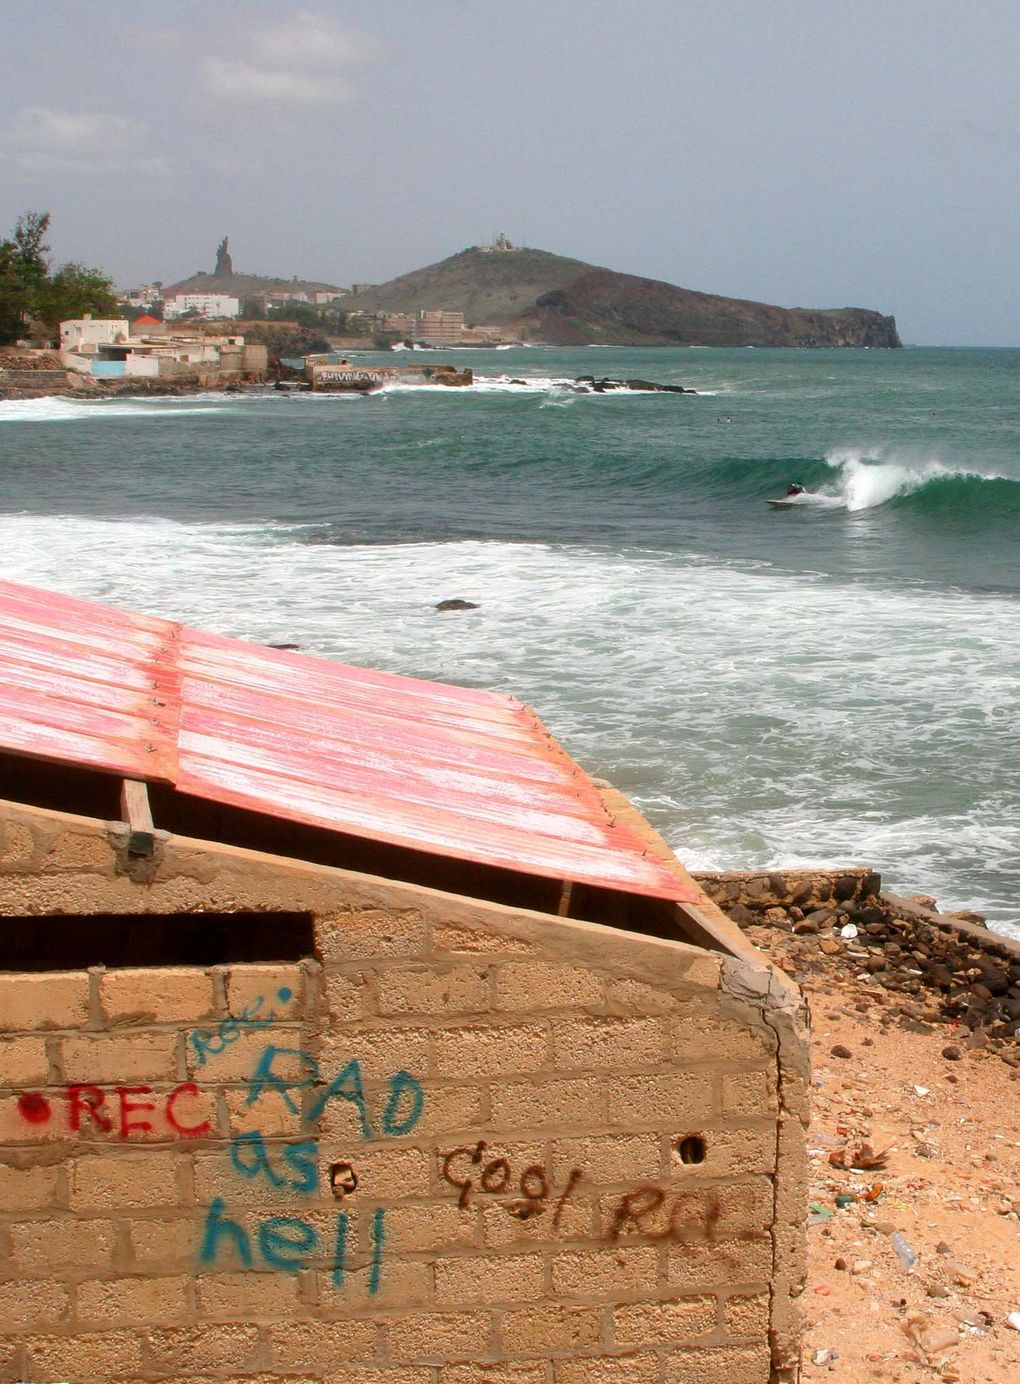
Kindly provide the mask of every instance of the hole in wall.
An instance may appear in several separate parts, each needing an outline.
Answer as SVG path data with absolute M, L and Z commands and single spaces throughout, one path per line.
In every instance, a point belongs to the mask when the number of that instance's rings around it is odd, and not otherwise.
M 681 1162 L 686 1165 L 695 1165 L 704 1163 L 707 1156 L 707 1147 L 705 1139 L 700 1135 L 688 1135 L 677 1141 L 676 1148 Z
M 208 966 L 235 963 L 296 961 L 315 955 L 312 914 L 300 912 L 240 913 L 0 915 L 0 971 L 50 971 L 77 970 L 100 965 L 108 967 Z

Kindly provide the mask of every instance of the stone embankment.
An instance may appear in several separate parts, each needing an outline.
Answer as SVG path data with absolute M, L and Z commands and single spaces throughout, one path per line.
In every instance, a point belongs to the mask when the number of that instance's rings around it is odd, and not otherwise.
M 954 1023 L 962 1036 L 960 1041 L 1001 1051 L 1010 1065 L 1020 1065 L 1020 943 L 986 929 L 982 916 L 972 912 L 940 913 L 930 896 L 903 898 L 882 891 L 880 875 L 871 869 L 797 870 L 750 872 L 696 873 L 694 877 L 714 902 L 755 941 L 759 928 L 789 935 L 782 949 L 795 975 L 799 960 L 808 963 L 819 953 L 870 979 L 872 985 L 899 997 L 900 1016 L 917 1023 Z

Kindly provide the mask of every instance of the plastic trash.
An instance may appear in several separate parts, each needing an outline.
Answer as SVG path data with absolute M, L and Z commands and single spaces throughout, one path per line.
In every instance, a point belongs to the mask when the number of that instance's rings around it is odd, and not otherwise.
M 890 1238 L 890 1243 L 904 1268 L 910 1273 L 917 1264 L 917 1255 L 909 1243 L 901 1232 L 895 1232 Z

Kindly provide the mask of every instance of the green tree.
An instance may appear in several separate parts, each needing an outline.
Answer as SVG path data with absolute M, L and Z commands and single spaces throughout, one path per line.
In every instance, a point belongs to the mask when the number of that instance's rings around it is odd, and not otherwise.
M 81 316 L 85 313 L 110 316 L 118 310 L 111 280 L 100 271 L 71 262 L 51 272 L 45 239 L 50 223 L 49 213 L 29 212 L 19 217 L 11 237 L 0 241 L 0 345 L 15 341 L 35 324 L 51 335 L 55 334 L 61 320 Z
M 87 313 L 97 317 L 121 316 L 110 279 L 99 270 L 71 262 L 62 266 L 44 280 L 37 290 L 33 316 L 50 332 L 55 334 L 62 320 L 81 318 Z

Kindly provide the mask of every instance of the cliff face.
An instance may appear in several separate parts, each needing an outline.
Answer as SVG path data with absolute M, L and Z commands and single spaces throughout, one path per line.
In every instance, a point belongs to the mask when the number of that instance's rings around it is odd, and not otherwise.
M 781 307 L 696 292 L 665 283 L 592 268 L 576 276 L 568 284 L 538 297 L 533 307 L 517 316 L 516 325 L 524 339 L 562 345 L 587 344 L 825 347 L 900 347 L 894 318 L 871 310 L 854 308 L 817 310 Z

